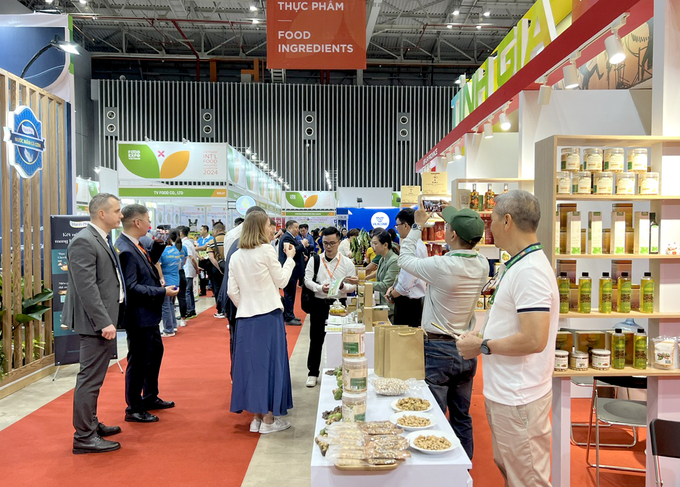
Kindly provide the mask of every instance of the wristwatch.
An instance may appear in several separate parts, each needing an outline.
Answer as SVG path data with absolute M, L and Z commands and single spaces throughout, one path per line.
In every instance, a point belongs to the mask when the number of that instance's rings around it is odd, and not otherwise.
M 480 348 L 482 354 L 486 355 L 490 355 L 491 353 L 487 343 L 491 340 L 490 339 L 486 339 L 484 340 L 483 340 L 481 345 Z
M 420 226 L 416 223 L 414 223 L 411 227 L 412 230 L 416 230 L 420 231 L 422 230 Z

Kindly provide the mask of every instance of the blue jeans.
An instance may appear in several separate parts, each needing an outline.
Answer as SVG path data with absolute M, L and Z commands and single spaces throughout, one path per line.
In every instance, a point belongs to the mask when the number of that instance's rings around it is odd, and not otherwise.
M 195 306 L 194 289 L 193 291 L 194 283 L 194 277 L 186 277 L 186 308 L 187 315 L 195 314 L 196 310 L 195 311 Z
M 175 297 L 166 296 L 163 303 L 162 310 L 163 331 L 166 333 L 173 333 L 177 329 L 177 325 L 174 307 L 174 303 Z
M 473 446 L 472 419 L 469 413 L 473 381 L 477 366 L 477 359 L 468 360 L 464 359 L 459 355 L 455 342 L 447 340 L 426 339 L 424 344 L 425 356 L 426 381 L 439 406 L 445 414 L 448 407 L 449 415 L 449 422 L 460 441 L 468 456 L 472 460 L 474 447 Z

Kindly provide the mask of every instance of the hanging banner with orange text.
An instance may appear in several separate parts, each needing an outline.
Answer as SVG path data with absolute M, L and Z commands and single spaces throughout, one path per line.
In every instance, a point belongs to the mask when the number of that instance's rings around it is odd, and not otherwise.
M 288 1 L 270 0 L 267 4 L 267 69 L 318 69 L 322 70 L 341 69 L 366 69 L 366 2 L 361 0 L 327 1 Z

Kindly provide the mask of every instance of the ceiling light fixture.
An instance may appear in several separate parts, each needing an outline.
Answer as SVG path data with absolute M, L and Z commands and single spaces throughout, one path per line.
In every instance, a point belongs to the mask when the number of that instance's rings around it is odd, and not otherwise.
M 463 157 L 461 149 L 458 145 L 454 150 L 454 159 L 459 160 Z
M 450 29 L 454 28 L 453 27 L 453 24 L 447 24 L 447 28 Z
M 493 127 L 490 121 L 489 121 L 484 124 L 483 132 L 484 134 L 484 138 L 488 139 L 493 138 L 494 134 L 493 133 Z
M 501 113 L 499 118 L 500 122 L 500 126 L 501 130 L 506 131 L 510 130 L 511 126 L 511 123 L 506 113 L 505 108 L 504 111 Z
M 259 24 L 260 21 L 257 19 L 252 19 L 252 24 Z
M 552 92 L 552 87 L 546 83 L 540 85 L 539 91 L 538 102 L 539 105 L 547 105 L 549 104 Z
M 271 174 L 272 176 L 276 178 L 277 174 L 275 170 L 274 172 L 272 169 Z
M 490 17 L 490 11 L 487 4 L 483 11 L 483 16 L 486 17 Z
M 578 75 L 578 71 L 575 62 L 575 58 L 570 58 L 569 62 L 563 67 L 563 71 L 564 79 L 565 89 L 574 89 L 579 87 Z
M 477 30 L 481 30 L 482 26 L 478 24 L 477 26 L 476 24 L 476 28 Z
M 258 7 L 257 6 L 253 4 L 252 6 L 251 4 L 249 8 L 251 12 L 252 10 L 253 12 L 258 11 Z
M 614 32 L 613 34 L 605 39 L 605 46 L 608 57 L 609 64 L 615 65 L 619 64 L 624 61 L 626 56 L 623 47 L 622 43 L 618 35 L 618 32 Z
M 80 4 L 85 5 L 87 2 L 87 0 L 79 0 Z
M 248 155 L 252 154 L 251 153 L 251 149 L 249 148 L 248 148 L 245 150 L 245 154 Z

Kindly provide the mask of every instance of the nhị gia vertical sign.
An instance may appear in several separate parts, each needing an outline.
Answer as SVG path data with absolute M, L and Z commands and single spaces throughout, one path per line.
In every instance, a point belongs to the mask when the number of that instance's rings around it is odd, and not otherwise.
M 366 0 L 323 1 L 290 1 L 270 0 L 267 4 L 267 69 L 366 69 Z

